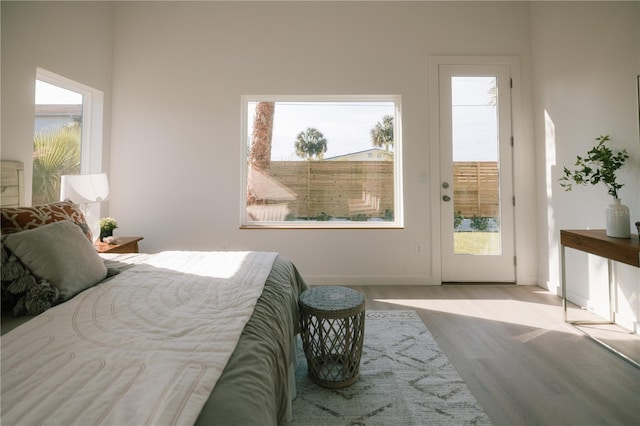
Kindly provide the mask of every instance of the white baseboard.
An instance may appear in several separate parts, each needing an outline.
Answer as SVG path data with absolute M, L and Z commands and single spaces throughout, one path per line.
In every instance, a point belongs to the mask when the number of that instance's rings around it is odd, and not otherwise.
M 305 280 L 311 285 L 340 285 L 351 286 L 374 285 L 434 285 L 434 284 L 430 277 L 420 276 L 314 276 L 305 275 Z
M 616 314 L 616 324 L 617 324 L 626 329 L 633 334 L 640 335 L 640 323 L 634 318 L 618 314 Z
M 378 285 L 440 285 L 435 283 L 431 277 L 419 276 L 336 276 L 314 275 L 305 275 L 305 280 L 312 285 L 343 285 L 347 286 Z M 534 279 L 523 282 L 519 282 L 518 285 L 537 285 Z
M 538 276 L 526 276 L 524 277 L 517 277 L 517 284 L 520 285 L 535 285 L 539 286 Z

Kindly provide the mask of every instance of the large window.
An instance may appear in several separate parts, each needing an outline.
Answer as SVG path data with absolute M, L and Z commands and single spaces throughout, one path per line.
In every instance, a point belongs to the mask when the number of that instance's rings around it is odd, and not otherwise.
M 35 99 L 34 136 L 32 206 L 59 200 L 60 195 L 60 177 L 65 174 L 87 174 L 101 171 L 103 93 L 99 91 L 43 69 L 37 69 Z
M 243 101 L 244 135 L 243 162 L 244 166 L 242 218 L 242 227 L 339 228 L 402 228 L 401 136 L 400 100 L 399 96 L 291 97 L 244 96 Z

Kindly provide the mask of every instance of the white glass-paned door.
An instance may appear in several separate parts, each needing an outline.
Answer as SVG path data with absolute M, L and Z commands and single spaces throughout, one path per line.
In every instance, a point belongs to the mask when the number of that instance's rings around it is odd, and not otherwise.
M 441 224 L 442 282 L 511 282 L 515 280 L 513 214 L 510 96 L 510 82 L 509 67 L 505 65 L 441 65 L 439 69 L 441 180 Z

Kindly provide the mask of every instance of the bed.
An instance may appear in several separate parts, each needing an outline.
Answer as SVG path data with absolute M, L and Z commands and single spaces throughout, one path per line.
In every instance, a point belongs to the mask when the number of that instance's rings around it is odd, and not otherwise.
M 92 237 L 78 208 L 69 201 L 26 209 L 32 216 L 16 229 L 16 208 L 2 208 L 2 357 L 1 424 L 110 424 L 285 425 L 291 422 L 291 401 L 295 396 L 295 337 L 298 331 L 298 296 L 307 286 L 293 264 L 280 254 L 264 252 L 199 252 L 173 251 L 154 254 L 97 254 L 90 241 Z M 20 284 L 26 275 L 32 277 L 29 285 Z M 22 267 L 22 276 L 16 278 L 17 265 Z M 31 210 L 48 210 L 44 215 Z

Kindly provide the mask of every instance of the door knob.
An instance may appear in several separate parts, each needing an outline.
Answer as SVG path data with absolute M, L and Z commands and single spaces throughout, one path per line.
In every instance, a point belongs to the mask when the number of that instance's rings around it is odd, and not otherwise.
M 446 195 L 445 194 L 442 198 L 443 201 L 448 202 L 451 200 L 450 196 Z

